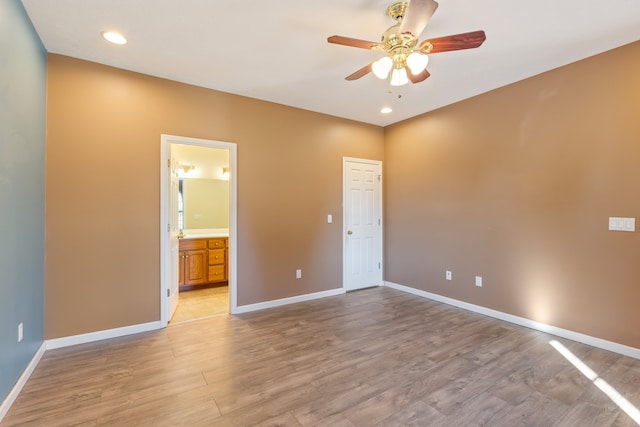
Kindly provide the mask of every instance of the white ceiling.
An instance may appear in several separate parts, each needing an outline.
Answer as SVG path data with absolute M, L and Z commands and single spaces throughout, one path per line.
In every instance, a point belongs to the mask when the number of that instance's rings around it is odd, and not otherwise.
M 480 48 L 430 55 L 430 78 L 416 85 L 408 84 L 390 95 L 388 83 L 369 75 L 355 82 L 344 81 L 344 77 L 379 57 L 380 53 L 326 43 L 327 36 L 340 35 L 378 42 L 383 31 L 394 23 L 385 13 L 392 0 L 278 0 L 262 1 L 172 0 L 21 0 L 48 51 L 204 87 L 383 126 L 486 92 L 499 87 L 640 39 L 640 0 L 540 0 L 534 1 L 500 0 L 469 1 L 443 0 L 420 40 L 482 29 L 486 32 L 487 40 Z M 130 42 L 124 46 L 110 45 L 99 36 L 103 30 L 119 30 Z M 389 115 L 379 114 L 381 106 L 390 106 L 395 110 Z

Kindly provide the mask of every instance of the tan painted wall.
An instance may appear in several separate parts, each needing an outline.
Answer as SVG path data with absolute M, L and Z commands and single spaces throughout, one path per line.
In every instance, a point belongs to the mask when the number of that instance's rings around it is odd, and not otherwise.
M 242 305 L 332 289 L 341 287 L 341 244 L 342 156 L 349 156 L 383 160 L 383 128 L 164 80 L 52 54 L 48 66 L 47 158 L 45 298 L 45 338 L 50 339 L 159 320 L 159 220 L 160 134 L 169 134 L 238 143 L 238 303 Z M 295 280 L 296 268 L 304 269 L 303 279 Z M 334 214 L 334 224 L 326 224 L 326 214 Z
M 229 228 L 229 181 L 223 180 L 191 178 L 182 178 L 182 186 L 184 217 L 184 229 L 196 229 Z
M 532 78 L 390 127 L 385 129 L 385 272 L 387 280 L 612 341 L 640 348 L 640 220 L 637 233 L 608 232 L 608 216 L 640 217 L 640 41 L 630 45 Z M 474 286 L 474 275 L 481 275 L 485 283 L 481 289 Z M 445 282 L 445 269 L 453 270 L 453 281 Z

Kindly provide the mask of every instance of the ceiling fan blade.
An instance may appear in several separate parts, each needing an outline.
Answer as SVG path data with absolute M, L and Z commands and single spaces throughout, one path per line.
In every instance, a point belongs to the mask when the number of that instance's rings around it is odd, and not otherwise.
M 419 44 L 419 50 L 423 53 L 437 53 L 476 48 L 483 44 L 486 38 L 484 31 L 473 31 L 475 32 L 464 33 L 427 40 L 425 40 Z
M 369 50 L 380 46 L 379 43 L 363 40 L 346 37 L 342 36 L 335 35 L 327 38 L 327 42 L 331 43 L 360 48 Z
M 364 76 L 372 71 L 372 63 L 370 63 L 345 78 L 345 80 L 351 81 L 356 80 Z
M 420 35 L 426 26 L 438 7 L 438 3 L 433 0 L 411 0 L 408 6 L 407 10 L 399 28 L 398 35 L 405 39 L 418 39 Z
M 413 75 L 408 67 L 404 67 L 406 68 L 407 76 L 412 83 L 415 84 L 423 81 L 427 79 L 430 75 L 430 74 L 426 69 L 417 75 Z

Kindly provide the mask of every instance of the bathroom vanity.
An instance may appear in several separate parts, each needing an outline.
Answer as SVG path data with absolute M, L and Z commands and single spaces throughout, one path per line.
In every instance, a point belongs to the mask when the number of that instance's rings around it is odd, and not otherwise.
M 179 285 L 181 291 L 185 290 L 194 289 L 198 287 L 207 285 L 226 284 L 228 280 L 228 236 L 222 235 L 222 233 L 212 233 L 208 235 L 192 235 L 186 234 L 179 242 Z

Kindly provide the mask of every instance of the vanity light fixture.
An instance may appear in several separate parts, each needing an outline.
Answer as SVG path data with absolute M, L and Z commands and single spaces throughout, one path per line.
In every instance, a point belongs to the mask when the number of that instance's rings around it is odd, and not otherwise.
M 192 170 L 195 170 L 195 166 L 193 165 L 189 165 L 181 164 L 177 167 L 180 169 L 185 173 L 187 173 Z
M 127 43 L 127 41 L 125 37 L 119 33 L 118 32 L 110 31 L 103 31 L 101 34 L 104 39 L 114 44 L 121 45 L 123 45 Z

